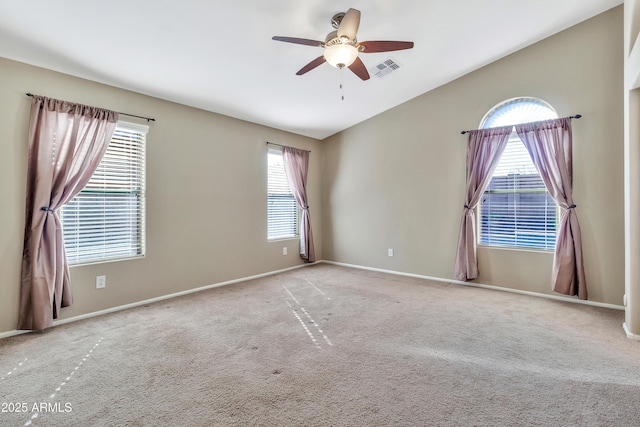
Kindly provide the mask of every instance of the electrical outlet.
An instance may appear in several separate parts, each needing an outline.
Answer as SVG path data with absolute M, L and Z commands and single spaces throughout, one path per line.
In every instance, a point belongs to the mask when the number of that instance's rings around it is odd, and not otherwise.
M 388 256 L 390 257 L 394 256 L 394 250 L 391 248 L 389 248 L 388 251 Z
M 96 276 L 96 289 L 106 288 L 106 276 Z
M 282 251 L 283 255 L 287 255 L 288 251 L 288 248 L 287 247 L 283 247 L 283 250 Z

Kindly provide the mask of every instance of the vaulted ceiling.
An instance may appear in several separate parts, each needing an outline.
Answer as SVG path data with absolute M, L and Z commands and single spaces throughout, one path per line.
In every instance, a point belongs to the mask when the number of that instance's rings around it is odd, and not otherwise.
M 7 0 L 0 2 L 0 56 L 95 81 L 314 138 L 323 139 L 498 59 L 622 3 L 618 0 L 336 0 L 241 0 L 233 1 L 181 0 L 110 0 L 106 2 L 67 0 Z M 359 54 L 368 69 L 390 59 L 400 67 L 387 75 L 362 81 L 347 69 L 341 71 L 326 63 L 301 76 L 295 75 L 298 70 L 322 53 L 322 48 L 273 41 L 271 36 L 289 36 L 323 41 L 332 28 L 331 17 L 350 8 L 362 11 L 357 40 L 401 40 L 415 42 L 414 49 L 391 52 Z

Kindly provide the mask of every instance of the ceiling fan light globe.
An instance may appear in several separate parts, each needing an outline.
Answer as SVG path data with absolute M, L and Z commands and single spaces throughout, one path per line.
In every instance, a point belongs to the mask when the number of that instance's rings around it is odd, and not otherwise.
M 358 56 L 358 49 L 354 46 L 350 44 L 335 44 L 337 45 L 326 46 L 324 52 L 324 57 L 329 64 L 337 68 L 348 67 L 355 61 Z

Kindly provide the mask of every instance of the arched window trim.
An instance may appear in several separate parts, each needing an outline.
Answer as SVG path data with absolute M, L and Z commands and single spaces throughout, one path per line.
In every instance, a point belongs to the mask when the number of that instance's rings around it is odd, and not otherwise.
M 523 96 L 519 97 L 516 97 L 505 100 L 497 104 L 487 112 L 480 122 L 479 129 L 512 125 L 514 126 L 518 124 L 526 123 L 549 119 L 558 118 L 558 114 L 551 104 L 537 97 Z M 490 121 L 491 117 L 500 111 L 511 105 L 523 104 L 524 103 L 538 105 L 538 106 L 546 109 L 552 113 L 545 117 L 538 116 L 531 119 L 519 120 L 511 123 L 507 122 L 501 123 L 494 123 Z

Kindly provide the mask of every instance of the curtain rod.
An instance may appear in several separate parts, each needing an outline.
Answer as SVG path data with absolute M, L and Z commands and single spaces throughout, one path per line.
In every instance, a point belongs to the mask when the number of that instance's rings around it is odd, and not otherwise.
M 574 119 L 579 119 L 583 116 L 580 114 L 575 114 L 577 115 L 570 116 L 567 118 Z M 462 133 L 460 134 L 464 134 L 463 135 L 467 133 L 472 132 L 472 130 L 465 130 L 460 132 Z M 480 129 L 478 130 L 483 130 L 481 129 Z M 535 123 L 534 121 L 533 123 Z M 487 129 L 489 129 L 488 127 Z
M 144 119 L 148 121 L 148 122 L 153 121 L 156 119 L 147 117 L 136 115 L 120 112 L 118 112 L 118 114 L 123 115 Z M 35 96 L 31 93 L 26 93 L 27 96 L 31 97 Z
M 281 147 L 287 147 L 285 146 L 280 144 L 272 143 L 267 141 L 266 144 L 271 145 L 273 145 Z M 311 152 L 310 150 L 300 150 L 302 151 Z M 296 147 L 292 147 L 290 148 L 294 148 Z

